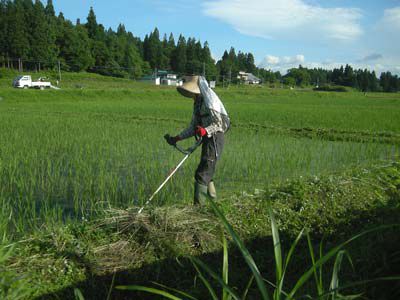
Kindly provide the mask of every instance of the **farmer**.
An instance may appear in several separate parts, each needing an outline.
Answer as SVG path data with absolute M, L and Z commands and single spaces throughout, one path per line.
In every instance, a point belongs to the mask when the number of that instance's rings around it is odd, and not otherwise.
M 178 92 L 184 96 L 194 100 L 194 106 L 192 120 L 188 128 L 184 130 L 178 135 L 174 137 L 166 136 L 166 140 L 170 145 L 174 145 L 179 141 L 195 136 L 201 136 L 203 141 L 202 147 L 201 160 L 195 173 L 194 200 L 195 205 L 204 204 L 207 198 L 216 199 L 217 195 L 213 179 L 217 162 L 222 154 L 224 143 L 224 133 L 229 129 L 230 123 L 228 115 L 220 99 L 209 86 L 205 78 L 200 76 L 187 76 L 183 85 L 177 88 Z

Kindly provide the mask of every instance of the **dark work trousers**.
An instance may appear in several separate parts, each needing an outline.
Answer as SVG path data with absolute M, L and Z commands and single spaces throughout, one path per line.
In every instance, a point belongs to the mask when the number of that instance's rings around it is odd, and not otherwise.
M 216 132 L 213 136 L 209 138 L 208 136 L 203 137 L 202 150 L 200 163 L 196 171 L 195 176 L 196 181 L 201 184 L 208 186 L 209 182 L 213 180 L 213 178 L 215 171 L 217 162 L 220 158 L 223 150 L 224 144 L 224 133 L 220 132 Z

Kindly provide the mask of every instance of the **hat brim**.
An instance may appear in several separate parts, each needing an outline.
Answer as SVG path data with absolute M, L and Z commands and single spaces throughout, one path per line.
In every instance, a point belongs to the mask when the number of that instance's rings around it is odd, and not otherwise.
M 193 98 L 195 96 L 200 95 L 200 93 L 195 93 L 186 89 L 185 89 L 181 87 L 177 87 L 177 91 L 183 96 L 189 98 Z

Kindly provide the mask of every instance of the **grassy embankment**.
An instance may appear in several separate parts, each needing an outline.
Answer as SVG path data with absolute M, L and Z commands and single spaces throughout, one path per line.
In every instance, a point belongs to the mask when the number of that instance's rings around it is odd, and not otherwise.
M 171 205 L 186 205 L 191 203 L 193 172 L 198 159 L 193 157 L 156 199 L 155 206 L 165 205 L 137 224 L 132 214 L 113 210 L 142 204 L 181 156 L 163 142 L 162 135 L 167 132 L 176 133 L 189 122 L 192 103 L 182 98 L 172 88 L 157 88 L 140 83 L 86 74 L 65 74 L 61 91 L 14 90 L 9 87 L 10 73 L 0 78 L 0 137 L 2 144 L 0 151 L 0 173 L 1 231 L 5 243 L 23 239 L 29 240 L 18 245 L 13 258 L 9 260 L 13 270 L 30 275 L 38 285 L 30 287 L 39 294 L 111 272 L 144 267 L 150 263 L 159 264 L 159 259 L 192 253 L 190 243 L 194 232 L 212 245 L 193 252 L 197 254 L 219 250 L 213 218 L 207 211 L 189 211 L 171 208 Z M 263 206 L 265 199 L 275 196 L 282 229 L 290 237 L 305 224 L 311 227 L 314 233 L 329 235 L 331 241 L 338 240 L 337 234 L 343 226 L 356 223 L 346 234 L 355 233 L 364 218 L 373 218 L 370 225 L 381 222 L 372 217 L 385 206 L 391 216 L 398 212 L 396 182 L 398 166 L 375 169 L 370 166 L 385 164 L 398 156 L 400 141 L 400 116 L 399 95 L 389 94 L 332 93 L 233 87 L 227 90 L 217 90 L 231 115 L 233 126 L 228 135 L 223 158 L 218 168 L 217 180 L 223 207 L 244 238 L 250 242 L 270 235 Z M 122 230 L 115 220 L 131 220 L 134 227 Z M 99 216 L 109 216 L 110 210 L 123 219 L 111 218 L 104 222 L 96 221 Z M 385 182 L 374 176 L 381 172 L 395 174 Z M 199 222 L 187 227 L 187 219 L 198 217 Z M 358 175 L 339 175 L 355 167 Z M 263 190 L 257 197 L 250 196 L 256 189 Z M 276 194 L 269 191 L 273 185 L 278 185 Z M 364 174 L 364 167 L 373 174 Z M 266 259 L 267 249 L 260 257 Z M 175 274 L 173 267 L 167 274 Z

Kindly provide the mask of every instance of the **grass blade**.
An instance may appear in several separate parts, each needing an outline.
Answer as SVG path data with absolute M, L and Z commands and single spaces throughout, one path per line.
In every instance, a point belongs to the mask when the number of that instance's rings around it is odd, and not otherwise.
M 81 289 L 75 288 L 74 289 L 74 295 L 76 300 L 84 300 L 84 297 L 81 291 L 79 290 Z
M 176 293 L 185 297 L 185 300 L 189 299 L 192 300 L 198 300 L 198 299 L 182 291 L 172 288 L 156 282 L 150 282 L 153 283 L 153 284 L 170 291 Z
M 245 290 L 244 291 L 241 299 L 244 300 L 247 298 L 247 295 L 250 288 L 253 283 L 254 279 L 254 275 L 252 275 L 249 281 L 246 286 Z
M 195 262 L 191 259 L 191 261 L 198 274 L 204 285 L 205 285 L 209 292 L 213 300 L 218 300 L 218 298 L 215 291 L 214 290 L 211 285 L 206 278 L 205 278 Z
M 255 264 L 254 260 L 242 241 L 229 223 L 224 215 L 214 202 L 210 201 L 211 205 L 218 217 L 222 222 L 225 228 L 229 233 L 241 252 L 245 260 L 252 272 L 255 277 L 257 284 L 263 300 L 269 300 L 270 298 L 268 294 L 266 286 L 256 264 Z
M 299 289 L 300 289 L 313 273 L 315 269 L 322 265 L 332 258 L 339 251 L 345 246 L 355 240 L 367 234 L 385 229 L 396 227 L 399 227 L 400 225 L 384 225 L 377 227 L 373 228 L 360 233 L 352 237 L 341 244 L 332 249 L 326 254 L 317 261 L 309 270 L 304 273 L 296 283 L 292 290 L 289 294 L 288 298 L 291 299 Z
M 116 272 L 114 272 L 112 279 L 112 280 L 109 290 L 107 297 L 107 300 L 110 300 L 111 298 L 111 296 L 115 280 Z
M 184 300 L 182 299 L 177 297 L 165 291 L 158 289 L 143 286 L 131 285 L 129 286 L 117 286 L 116 289 L 121 290 L 139 291 L 146 292 L 151 294 L 163 296 L 165 298 L 173 300 Z
M 323 292 L 323 288 L 320 283 L 319 280 L 318 274 L 317 273 L 317 269 L 318 269 L 315 265 L 315 259 L 314 250 L 309 233 L 307 233 L 307 241 L 309 249 L 310 256 L 312 261 L 313 268 L 313 272 L 315 280 L 318 293 L 318 296 L 322 294 Z
M 338 289 L 339 285 L 339 275 L 344 255 L 346 255 L 347 256 L 349 260 L 351 265 L 353 266 L 351 258 L 346 250 L 342 250 L 338 252 L 334 265 L 331 282 L 330 287 L 330 291 L 333 291 Z M 333 300 L 336 298 L 337 294 L 337 292 L 332 292 L 332 296 Z
M 390 277 L 384 277 L 367 280 L 360 281 L 353 283 L 344 285 L 333 290 L 331 290 L 323 294 L 316 299 L 322 299 L 326 296 L 332 294 L 332 292 L 334 292 L 362 285 L 376 282 L 381 281 L 398 281 L 400 280 L 400 276 L 394 276 Z
M 319 268 L 319 281 L 321 286 L 323 287 L 323 266 L 322 264 Z M 323 256 L 323 247 L 324 237 L 323 237 L 320 243 L 319 248 L 319 258 L 322 258 Z
M 281 294 L 283 291 L 283 285 L 286 272 L 288 265 L 291 259 L 295 249 L 298 243 L 302 237 L 305 229 L 304 229 L 300 231 L 300 232 L 293 243 L 292 244 L 287 256 L 285 260 L 284 267 L 281 279 L 278 285 L 277 289 L 279 290 L 279 294 Z
M 227 241 L 224 235 L 222 235 L 223 247 L 223 269 L 222 273 L 223 281 L 227 286 L 228 284 L 229 267 L 228 256 L 228 250 Z M 224 300 L 228 300 L 229 293 L 225 290 L 227 289 L 223 289 L 222 299 Z
M 212 277 L 216 280 L 217 280 L 220 285 L 236 300 L 240 300 L 240 297 L 235 293 L 237 292 L 233 291 L 231 287 L 224 283 L 223 279 L 219 276 L 206 265 L 198 259 L 196 258 L 191 258 L 193 264 L 195 265 L 197 271 L 199 266 L 200 267 L 204 270 Z
M 282 264 L 282 252 L 278 229 L 274 215 L 270 203 L 268 206 L 268 210 L 269 216 L 271 220 L 271 227 L 273 240 L 276 269 L 276 281 L 277 283 L 281 281 L 283 271 Z
M 278 287 L 276 284 L 268 280 L 264 279 L 265 282 L 269 285 L 275 289 L 279 288 Z M 288 296 L 288 294 L 282 290 L 280 293 L 282 294 L 280 295 Z

